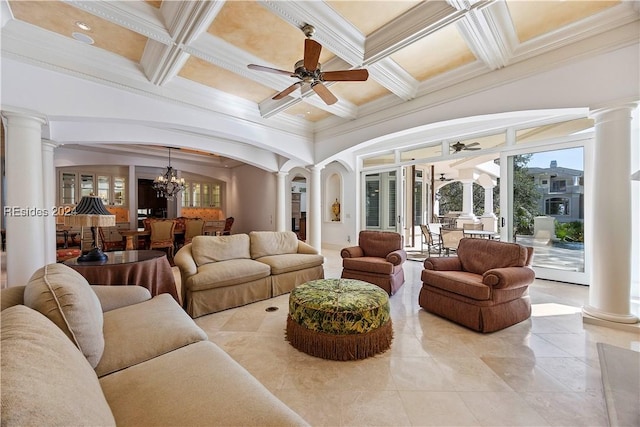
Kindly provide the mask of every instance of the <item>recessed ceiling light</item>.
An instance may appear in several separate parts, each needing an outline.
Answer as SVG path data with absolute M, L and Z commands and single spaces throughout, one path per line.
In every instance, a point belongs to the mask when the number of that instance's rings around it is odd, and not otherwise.
M 84 22 L 80 21 L 76 21 L 75 24 L 77 27 L 85 31 L 90 31 L 91 29 L 91 27 L 87 24 Z
M 85 34 L 77 32 L 73 32 L 72 35 L 73 38 L 79 41 L 90 45 L 94 44 L 94 40 L 89 36 Z

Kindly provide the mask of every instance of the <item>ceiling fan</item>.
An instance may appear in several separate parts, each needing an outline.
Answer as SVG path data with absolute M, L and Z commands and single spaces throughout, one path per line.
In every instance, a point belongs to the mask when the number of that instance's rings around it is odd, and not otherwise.
M 475 142 L 468 144 L 464 144 L 459 141 L 450 146 L 453 151 L 453 153 L 457 153 L 463 150 L 475 151 L 481 149 L 481 147 L 475 147 L 481 143 Z
M 444 173 L 440 173 L 441 177 L 438 179 L 441 181 L 451 181 L 454 179 L 450 178 L 445 178 L 445 174 Z
M 307 83 L 314 91 L 327 105 L 331 105 L 338 101 L 338 100 L 322 82 L 343 81 L 367 81 L 369 72 L 365 69 L 330 71 L 325 72 L 321 71 L 321 65 L 318 61 L 322 47 L 319 43 L 311 39 L 312 35 L 315 33 L 315 29 L 312 25 L 306 24 L 301 28 L 306 37 L 304 47 L 304 57 L 295 64 L 293 72 L 281 70 L 254 64 L 249 64 L 248 68 L 254 70 L 286 75 L 297 78 L 299 80 L 277 94 L 272 99 L 276 100 L 281 99 L 293 92 L 297 87 Z

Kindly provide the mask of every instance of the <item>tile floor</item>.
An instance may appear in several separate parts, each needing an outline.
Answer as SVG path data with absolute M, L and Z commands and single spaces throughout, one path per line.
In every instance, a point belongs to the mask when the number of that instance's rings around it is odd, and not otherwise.
M 314 426 L 608 426 L 596 343 L 600 341 L 640 352 L 640 334 L 582 324 L 581 306 L 587 303 L 588 287 L 538 280 L 530 289 L 534 313 L 529 320 L 493 334 L 479 334 L 426 312 L 417 305 L 422 263 L 408 260 L 405 266 L 406 284 L 390 299 L 395 338 L 389 351 L 368 359 L 348 362 L 330 361 L 310 356 L 291 347 L 284 338 L 288 299 L 287 295 L 198 318 L 196 322 L 207 332 L 211 340 L 218 344 L 276 395 Z M 339 251 L 325 250 L 325 277 L 339 277 L 341 271 Z M 273 312 L 264 311 L 269 306 L 279 307 Z

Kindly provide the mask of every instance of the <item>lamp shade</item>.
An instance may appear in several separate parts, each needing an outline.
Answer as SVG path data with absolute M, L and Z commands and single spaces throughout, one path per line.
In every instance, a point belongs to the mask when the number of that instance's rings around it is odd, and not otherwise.
M 105 207 L 99 196 L 83 196 L 82 198 L 75 208 L 68 214 L 64 218 L 64 224 L 68 226 L 87 226 L 96 227 L 115 226 L 115 215 L 111 214 Z

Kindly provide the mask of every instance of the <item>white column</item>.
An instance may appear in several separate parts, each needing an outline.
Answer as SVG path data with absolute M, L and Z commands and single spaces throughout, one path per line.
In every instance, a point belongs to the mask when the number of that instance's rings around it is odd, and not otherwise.
M 128 202 L 130 218 L 129 217 L 130 228 L 134 230 L 138 228 L 137 209 L 137 182 L 135 165 L 129 165 L 128 178 L 127 184 L 128 194 L 126 195 Z
M 464 223 L 471 223 L 475 222 L 476 218 L 473 212 L 473 180 L 469 179 L 463 179 L 459 181 L 461 181 L 463 185 L 463 201 L 462 212 L 456 221 L 456 225 L 458 228 L 462 228 Z
M 277 172 L 277 185 L 276 208 L 276 231 L 287 231 L 286 216 L 286 176 L 289 174 L 285 172 Z
M 42 155 L 43 187 L 43 202 L 46 209 L 48 209 L 48 214 L 44 219 L 44 233 L 45 261 L 47 264 L 56 262 L 56 217 L 59 213 L 56 208 L 59 204 L 56 198 L 56 173 L 54 161 L 54 150 L 59 145 L 53 141 L 42 139 Z
M 495 186 L 491 185 L 492 186 L 483 186 L 484 190 L 484 212 L 480 219 L 484 225 L 483 229 L 491 231 L 497 231 L 497 218 L 494 212 L 493 195 L 493 190 Z
M 309 211 L 307 217 L 307 237 L 309 244 L 321 252 L 321 222 L 322 218 L 321 195 L 321 173 L 322 167 L 314 166 L 311 170 L 310 182 L 308 194 L 309 200 Z
M 24 114 L 5 111 L 2 116 L 6 119 L 6 202 L 5 209 L 7 241 L 7 282 L 9 286 L 26 285 L 32 274 L 46 263 L 45 233 L 44 210 L 51 208 L 44 205 L 43 188 L 43 170 L 41 132 L 42 125 L 46 122 L 43 118 Z
M 599 110 L 592 113 L 595 123 L 595 135 L 593 175 L 593 218 L 592 222 L 593 250 L 589 296 L 589 304 L 583 308 L 584 322 L 592 322 L 588 316 L 606 321 L 628 324 L 638 322 L 637 318 L 630 313 L 631 257 L 631 182 L 630 178 L 631 132 L 631 112 L 635 105 L 625 105 L 619 107 Z

